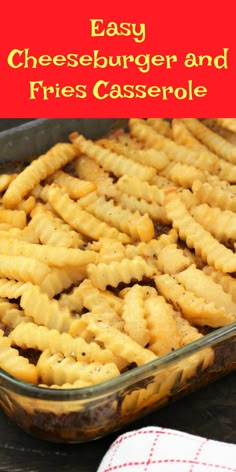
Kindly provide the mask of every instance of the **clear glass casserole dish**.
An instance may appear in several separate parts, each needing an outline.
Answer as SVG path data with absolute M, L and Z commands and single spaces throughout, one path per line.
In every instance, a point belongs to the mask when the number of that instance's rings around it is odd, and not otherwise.
M 226 327 L 218 329 L 199 340 L 161 358 L 125 373 L 119 377 L 95 386 L 63 391 L 44 389 L 21 382 L 0 370 L 0 403 L 5 412 L 15 423 L 26 431 L 43 439 L 58 442 L 84 442 L 101 437 L 117 430 L 137 419 L 203 386 L 232 371 L 236 368 L 236 323 Z M 214 361 L 208 368 L 203 369 L 204 360 L 210 353 L 214 351 Z
M 134 368 L 109 381 L 89 387 L 62 390 L 42 388 L 20 381 L 0 369 L 0 403 L 4 411 L 15 423 L 26 431 L 45 440 L 60 442 L 83 442 L 101 437 L 121 428 L 125 425 L 199 388 L 234 370 L 236 366 L 236 322 L 219 329 L 216 329 L 202 338 L 142 366 Z M 103 135 L 115 124 L 115 120 L 35 120 L 35 121 L 0 134 L 1 162 L 10 166 L 17 154 L 19 161 L 41 153 L 76 129 L 93 138 Z

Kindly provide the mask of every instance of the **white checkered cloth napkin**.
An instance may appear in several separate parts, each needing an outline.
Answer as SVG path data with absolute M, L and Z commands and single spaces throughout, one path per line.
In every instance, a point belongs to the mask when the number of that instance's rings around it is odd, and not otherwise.
M 223 442 L 216 441 L 174 430 L 157 427 L 147 427 L 137 430 L 131 431 L 120 436 L 114 441 L 103 458 L 97 472 L 236 472 L 236 445 Z

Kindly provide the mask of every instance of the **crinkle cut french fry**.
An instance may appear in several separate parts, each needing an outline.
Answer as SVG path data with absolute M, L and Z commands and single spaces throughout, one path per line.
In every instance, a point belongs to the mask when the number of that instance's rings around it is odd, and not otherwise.
M 132 195 L 138 198 L 142 198 L 150 202 L 155 202 L 162 205 L 163 199 L 163 195 L 162 191 L 160 191 L 156 185 L 151 185 L 147 182 L 142 181 L 134 176 L 123 176 L 118 180 L 116 185 L 118 189 L 122 192 Z
M 146 321 L 150 336 L 149 349 L 154 352 L 157 356 L 161 356 L 166 354 L 180 347 L 180 337 L 177 328 L 176 322 L 173 316 L 173 309 L 171 305 L 167 303 L 165 299 L 161 296 L 152 296 L 145 301 L 145 307 L 147 311 Z
M 12 180 L 14 180 L 18 174 L 16 173 L 12 174 L 1 174 L 0 177 L 0 192 L 2 192 L 7 189 Z
M 103 322 L 93 320 L 93 314 L 89 315 L 85 314 L 84 316 L 89 328 L 94 334 L 96 339 L 104 344 L 105 347 L 111 350 L 114 354 L 119 356 L 123 358 L 130 363 L 134 362 L 138 365 L 141 365 L 156 359 L 156 355 L 148 349 L 144 348 L 128 336 L 127 334 L 123 333 Z
M 173 133 L 171 123 L 168 121 L 164 119 L 160 118 L 148 118 L 146 121 L 149 126 L 153 127 L 155 131 L 156 131 L 160 134 L 166 137 L 171 138 L 173 137 Z
M 108 199 L 110 198 L 114 198 L 117 194 L 117 189 L 115 184 L 113 181 L 113 179 L 109 178 L 105 179 L 101 178 L 101 179 L 96 180 L 96 187 L 97 187 L 96 191 L 99 196 L 103 196 Z
M 124 144 L 123 145 L 128 148 L 136 151 L 137 150 L 143 149 L 143 146 L 141 142 L 132 137 L 130 133 L 125 131 L 121 129 L 113 133 L 109 133 L 108 139 L 115 140 L 120 144 Z
M 3 331 L 0 329 L 0 368 L 1 368 L 11 375 L 23 381 L 28 382 L 32 384 L 38 384 L 38 379 L 37 370 L 35 365 L 29 363 L 28 359 L 24 357 L 19 355 L 19 352 L 11 347 L 11 343 L 9 338 L 3 335 Z
M 49 272 L 50 270 L 48 266 L 44 263 L 29 257 L 26 257 L 18 255 L 6 255 L 0 254 L 0 277 L 4 278 L 13 279 L 18 281 L 27 282 L 29 281 L 35 284 L 40 284 Z M 0 244 L 2 242 L 0 239 Z
M 236 134 L 233 132 L 223 127 L 216 123 L 216 119 L 212 118 L 203 118 L 202 117 L 201 122 L 211 130 L 218 134 L 225 139 L 233 144 L 235 144 L 236 142 Z
M 87 363 L 96 361 L 102 364 L 109 362 L 114 362 L 114 356 L 109 349 L 103 349 L 97 344 L 93 342 L 88 343 L 80 337 L 74 338 L 68 333 L 61 333 L 55 329 L 49 329 L 44 326 L 39 326 L 31 322 L 24 322 L 14 328 L 9 335 L 12 343 L 24 349 L 32 348 L 41 351 L 48 349 L 52 354 L 61 353 L 66 357 L 72 356 L 77 360 Z
M 166 155 L 162 152 L 155 149 L 133 149 L 117 141 L 109 139 L 101 139 L 98 143 L 108 149 L 115 152 L 115 153 L 120 154 L 134 161 L 147 166 L 147 165 L 157 170 L 158 171 L 164 168 L 168 163 L 168 159 Z
M 186 381 L 190 377 L 195 376 L 199 370 L 199 366 L 203 370 L 213 363 L 214 359 L 214 350 L 210 348 L 206 348 L 190 356 L 177 364 L 179 371 L 182 369 L 181 382 Z M 183 318 L 179 312 L 174 311 L 174 315 L 179 333 L 181 337 L 181 345 L 184 346 L 190 343 L 198 340 L 202 338 L 203 336 L 197 329 L 189 323 L 187 319 Z
M 49 272 L 40 285 L 42 291 L 48 294 L 49 298 L 52 298 L 60 293 L 64 290 L 69 288 L 74 284 L 79 282 L 85 278 L 87 273 L 86 270 L 86 266 L 74 267 L 73 266 L 69 267 L 63 268 L 52 268 L 50 272 Z
M 92 191 L 96 190 L 96 185 L 92 182 L 84 180 L 79 179 L 65 172 L 61 171 L 56 171 L 51 178 L 53 182 L 54 182 L 60 187 L 64 188 L 71 198 L 76 200 L 81 197 Z
M 118 315 L 120 315 L 122 314 L 123 306 L 123 300 L 116 295 L 112 292 L 108 290 L 106 290 L 102 292 L 107 301 L 111 307 L 111 308 L 115 310 Z
M 169 244 L 173 244 L 177 243 L 178 239 L 178 233 L 176 229 L 175 228 L 171 228 L 168 232 L 169 233 L 164 233 L 160 235 L 157 239 L 152 240 L 149 244 L 155 248 L 156 250 L 160 250 L 161 249 Z
M 159 255 L 160 251 L 169 245 L 175 244 L 178 238 L 177 231 L 173 229 L 167 234 L 163 234 L 157 239 L 153 239 L 147 243 L 143 242 L 139 243 L 135 245 L 129 244 L 125 246 L 125 258 L 132 259 L 136 256 L 141 256 L 148 262 L 157 267 L 157 262 Z
M 0 222 L 0 234 L 2 234 L 2 232 L 7 232 L 7 231 L 12 229 L 16 230 L 19 228 L 13 228 L 11 224 L 7 223 Z
M 137 244 L 138 245 L 126 245 L 125 248 L 125 257 L 132 260 L 133 258 L 137 256 L 141 256 L 147 263 L 156 267 L 156 260 L 158 256 L 157 255 L 159 248 L 158 244 L 156 240 L 151 240 L 150 242 L 146 243 L 142 242 Z
M 119 202 L 124 209 L 128 209 L 133 211 L 137 211 L 143 215 L 148 214 L 153 221 L 158 221 L 165 225 L 171 223 L 167 216 L 165 208 L 157 203 L 156 202 L 150 203 L 143 199 L 139 199 L 133 196 L 134 195 L 129 195 L 125 193 L 122 193 L 114 197 L 114 200 Z
M 66 307 L 72 312 L 81 313 L 83 306 L 83 300 L 82 300 L 80 287 L 78 286 L 79 287 L 74 287 L 70 293 L 65 293 L 61 294 L 58 300 L 59 305 L 62 307 Z
M 174 318 L 176 322 L 177 327 L 180 337 L 181 341 L 181 346 L 185 346 L 188 344 L 198 340 L 198 339 L 203 338 L 203 334 L 195 327 L 197 326 L 192 326 L 187 319 L 183 317 L 181 313 L 178 311 L 174 310 L 173 313 Z
M 173 182 L 170 180 L 160 175 L 156 175 L 149 181 L 150 185 L 156 185 L 160 190 L 165 188 L 168 187 L 173 187 Z
M 15 281 L 17 280 L 11 280 L 4 278 L 0 278 L 0 297 L 12 299 L 16 299 L 21 296 L 24 290 L 25 286 L 25 282 Z
M 124 209 L 121 205 L 115 203 L 112 199 L 108 200 L 103 196 L 99 196 L 95 193 L 89 195 L 89 200 L 85 196 L 85 200 L 81 199 L 78 204 L 85 208 L 96 217 L 104 220 L 108 224 L 112 225 L 120 231 L 127 234 L 133 238 L 143 241 L 148 241 L 154 237 L 154 226 L 152 221 L 147 214 L 142 215 L 137 211 L 134 213 L 128 209 Z M 90 202 L 86 204 L 88 200 Z
M 48 176 L 52 174 L 61 167 L 62 167 L 76 157 L 76 153 L 74 148 L 71 144 L 63 143 L 58 143 L 50 149 L 47 153 L 32 161 L 10 184 L 3 197 L 3 204 L 8 208 L 12 208 L 20 202 L 24 196 L 28 194 L 40 181 L 45 179 Z
M 213 266 L 218 270 L 225 272 L 236 272 L 236 255 L 232 251 L 221 244 L 207 231 L 198 223 L 193 219 L 180 199 L 176 195 L 172 197 L 170 193 L 168 202 L 166 202 L 166 208 L 168 216 L 172 221 L 174 226 L 178 231 L 181 239 L 185 240 L 189 248 L 194 248 L 197 254 L 201 256 L 204 261 Z
M 172 122 L 173 140 L 178 144 L 185 146 L 190 149 L 199 152 L 205 152 L 210 153 L 210 152 L 206 146 L 201 143 L 198 139 L 193 136 L 182 119 L 173 119 Z
M 170 244 L 159 251 L 157 261 L 156 263 L 158 270 L 163 273 L 171 274 L 175 274 L 187 268 L 191 263 L 191 259 L 185 254 L 183 250 L 178 248 L 176 244 Z
M 21 200 L 18 204 L 17 206 L 17 210 L 23 211 L 27 214 L 25 215 L 29 215 L 35 206 L 36 202 L 36 201 L 33 195 L 32 195 L 25 199 Z
M 47 245 L 76 248 L 80 247 L 83 243 L 82 237 L 68 225 L 64 223 L 61 219 L 57 217 L 51 212 L 44 209 L 41 210 L 41 207 L 36 207 L 35 211 L 32 216 L 29 225 L 30 229 L 37 235 L 41 243 Z
M 11 329 L 13 329 L 17 326 L 23 322 L 30 322 L 34 320 L 29 316 L 26 316 L 23 311 L 19 309 L 18 305 L 14 303 L 9 303 L 6 298 L 6 300 L 0 301 L 0 320 L 2 324 Z
M 55 210 L 60 214 L 62 218 L 74 228 L 78 231 L 87 236 L 96 240 L 97 240 L 101 237 L 113 238 L 123 242 L 129 242 L 129 237 L 125 234 L 121 233 L 115 228 L 113 228 L 106 223 L 98 219 L 91 214 L 81 208 L 79 204 L 70 199 L 68 195 L 64 194 L 59 188 L 53 186 L 49 192 L 49 201 Z
M 62 354 L 51 354 L 47 348 L 41 355 L 36 366 L 39 378 L 40 381 L 49 385 L 52 384 L 62 385 L 67 382 L 72 383 L 78 380 L 86 381 L 93 385 L 106 381 L 119 375 L 120 373 L 117 367 L 114 363 L 108 363 L 104 365 L 97 362 L 92 362 L 88 364 L 77 361 L 72 357 L 63 357 Z
M 17 309 L 18 307 L 19 306 L 15 303 L 9 302 L 10 301 L 6 298 L 1 297 L 0 300 L 0 316 L 2 317 L 7 310 L 13 309 Z
M 21 297 L 20 305 L 24 310 L 26 315 L 31 316 L 34 320 L 36 324 L 45 326 L 51 329 L 55 328 L 60 332 L 65 332 L 70 329 L 71 325 L 74 320 L 70 313 L 69 309 L 60 307 L 59 302 L 55 299 L 49 299 L 48 295 L 42 292 L 38 286 L 35 286 L 30 283 L 28 283 Z
M 111 152 L 96 144 L 91 141 L 86 139 L 81 135 L 77 135 L 77 133 L 70 134 L 70 137 L 74 145 L 80 152 L 85 153 L 89 157 L 94 159 L 106 170 L 112 173 L 118 177 L 126 174 L 129 175 L 134 175 L 138 176 L 142 180 L 148 180 L 155 175 L 155 169 L 149 166 L 142 165 L 127 158 L 118 154 Z
M 180 144 L 184 145 L 190 149 L 201 153 L 201 155 L 205 155 L 207 161 L 212 154 L 210 150 L 191 134 L 191 133 L 188 129 L 183 121 L 179 119 L 172 120 L 173 133 L 175 141 Z M 229 182 L 236 183 L 236 170 L 235 166 L 219 157 L 214 154 L 213 153 L 214 159 L 217 159 L 217 165 L 215 171 L 221 179 L 225 179 Z M 235 142 L 236 145 L 236 139 Z
M 8 223 L 17 228 L 23 229 L 26 225 L 26 213 L 22 210 L 16 210 L 10 209 L 0 208 L 0 221 L 3 222 Z
M 214 132 L 197 119 L 192 118 L 184 119 L 184 122 L 189 130 L 190 130 L 195 137 L 196 137 L 210 149 L 218 155 L 233 164 L 236 164 L 236 147 Z
M 236 237 L 236 217 L 235 213 L 229 210 L 224 211 L 217 207 L 213 208 L 206 204 L 207 203 L 194 207 L 190 212 L 194 219 L 199 223 L 206 229 L 217 239 L 222 242 L 227 243 L 231 241 L 235 241 Z
M 225 293 L 220 284 L 214 282 L 212 278 L 207 275 L 201 270 L 197 269 L 195 265 L 191 265 L 181 272 L 175 275 L 175 279 L 183 285 L 185 289 L 194 293 L 198 297 L 203 298 L 208 303 L 213 302 L 217 308 L 223 308 L 226 312 L 231 314 L 236 313 L 236 305 L 232 298 L 229 294 Z
M 26 260 L 32 258 L 35 264 L 47 264 L 52 266 L 61 267 L 66 265 L 69 266 L 75 266 L 80 267 L 85 265 L 88 263 L 95 261 L 96 257 L 95 253 L 91 251 L 84 251 L 76 248 L 54 247 L 50 245 L 43 245 L 31 243 L 25 241 L 10 239 L 6 240 L 0 239 L 0 254 L 12 254 L 8 257 L 24 257 Z M 0 256 L 4 258 L 8 256 Z
M 108 179 L 109 177 L 109 173 L 104 170 L 97 162 L 85 155 L 81 155 L 75 162 L 75 168 L 78 178 L 86 180 L 90 179 L 91 182 L 94 182 L 99 179 Z
M 102 316 L 103 320 L 109 323 L 119 329 L 123 329 L 123 322 L 121 317 L 116 313 L 114 309 L 112 309 L 107 300 L 103 295 L 103 293 L 93 286 L 90 280 L 84 278 L 84 281 L 80 284 L 79 289 L 79 293 L 81 294 L 83 305 L 86 308 L 90 311 L 92 311 L 98 315 Z
M 216 185 L 212 182 L 203 182 L 197 181 L 193 183 L 192 189 L 194 194 L 198 198 L 200 202 L 204 203 L 208 203 L 211 207 L 218 207 L 224 210 L 230 210 L 234 212 L 236 211 L 236 195 L 229 189 L 225 189 L 221 187 L 223 186 Z
M 219 167 L 218 174 L 219 178 L 229 182 L 230 183 L 235 184 L 236 182 L 236 169 L 235 165 L 232 164 L 223 160 L 224 159 L 219 159 Z
M 202 181 L 206 181 L 206 176 L 204 172 L 192 165 L 188 165 L 181 163 L 172 161 L 159 173 L 168 179 L 172 180 L 175 184 L 184 188 L 191 188 L 193 184 L 196 180 Z
M 151 277 L 154 273 L 156 269 L 152 266 L 147 264 L 145 260 L 139 256 L 135 256 L 132 260 L 125 258 L 120 262 L 112 262 L 109 264 L 100 263 L 96 265 L 94 264 L 88 264 L 87 271 L 88 277 L 91 281 L 94 286 L 102 290 L 103 290 L 109 285 L 113 287 L 117 287 L 120 282 L 129 283 L 132 279 L 140 281 L 144 276 Z
M 88 343 L 94 342 L 94 337 L 93 333 L 89 330 L 87 325 L 84 319 L 84 317 L 79 317 L 81 318 L 76 317 L 73 321 L 70 328 L 68 332 L 73 338 L 81 338 L 85 340 Z M 100 315 L 92 315 L 95 317 L 95 321 L 97 319 L 96 316 L 100 318 Z M 122 368 L 124 367 L 123 365 Z
M 106 238 L 101 238 L 103 239 L 99 240 L 104 242 L 105 243 L 101 245 L 101 248 L 98 254 L 97 261 L 99 263 L 101 262 L 108 263 L 112 260 L 115 261 L 121 261 L 125 256 L 125 250 L 126 246 L 124 246 L 121 242 L 113 240 L 110 240 Z
M 146 121 L 141 119 L 129 119 L 129 125 L 132 135 L 133 135 L 142 141 L 146 143 L 146 145 L 158 150 L 166 153 L 170 160 L 176 163 L 180 163 L 185 165 L 194 166 L 198 169 L 203 171 L 214 172 L 217 166 L 217 158 L 213 159 L 213 155 L 206 160 L 205 155 L 202 155 L 193 151 L 191 151 L 169 139 L 159 134 L 153 129 L 147 125 Z
M 44 203 L 40 204 L 38 202 L 31 214 L 31 219 L 29 225 L 30 225 L 33 218 L 38 214 L 46 216 L 52 220 L 54 225 L 57 230 L 65 232 L 67 234 L 69 233 L 72 238 L 76 239 L 80 238 L 81 240 L 82 236 L 82 235 L 72 229 L 70 225 L 64 221 L 54 209 L 51 205 L 48 200 L 48 195 L 51 188 L 51 186 L 47 185 L 45 185 L 42 190 L 40 195 L 40 199 L 45 189 L 45 198 L 43 198 Z M 72 246 L 73 248 L 77 244 L 78 247 L 78 243 L 76 241 L 73 241 L 74 246 Z
M 41 193 L 44 187 L 40 184 L 38 184 L 32 189 L 31 194 L 35 200 L 39 200 L 37 199 L 41 198 Z M 42 200 L 44 201 L 43 197 Z M 46 188 L 46 185 L 45 186 Z
M 202 298 L 195 296 L 193 292 L 188 291 L 171 276 L 167 274 L 163 274 L 155 277 L 155 284 L 160 294 L 168 301 L 172 303 L 176 310 L 180 309 L 184 316 L 191 324 L 199 326 L 209 326 L 216 328 L 227 325 L 235 320 L 235 316 L 232 314 L 226 313 L 223 308 L 216 308 L 213 302 L 208 303 Z
M 118 252 L 117 260 L 121 260 L 124 256 L 125 250 L 125 245 L 119 241 L 113 240 L 108 239 L 110 238 L 106 238 L 102 237 L 97 241 L 88 242 L 87 248 L 90 250 L 95 251 L 99 254 L 98 260 L 99 259 L 101 255 L 101 259 L 105 258 L 105 250 L 108 249 L 108 253 L 109 251 L 112 255 L 112 250 L 114 247 L 114 250 Z M 114 253 L 114 258 L 116 261 L 116 253 Z M 112 248 L 111 250 L 107 247 L 109 246 Z M 111 258 L 110 256 L 109 260 L 110 262 Z
M 18 228 L 11 227 L 7 228 L 3 228 L 1 224 L 0 231 L 0 238 L 3 239 L 15 239 L 24 241 L 32 243 L 39 243 L 39 241 L 37 236 L 31 229 L 28 224 L 23 230 L 22 230 Z
M 10 309 L 5 312 L 1 319 L 2 323 L 8 327 L 8 328 L 13 329 L 24 322 L 33 322 L 33 318 L 29 316 L 24 315 L 23 311 L 19 309 L 13 308 L 14 309 Z
M 198 197 L 192 192 L 188 189 L 178 188 L 178 194 L 182 201 L 185 205 L 188 210 L 193 207 L 194 207 L 200 204 Z
M 228 274 L 224 274 L 223 272 L 214 270 L 214 268 L 209 266 L 206 266 L 202 268 L 203 272 L 203 273 L 209 276 L 218 284 L 220 284 L 224 291 L 228 294 L 230 294 L 235 304 L 236 302 L 236 279 L 230 275 Z
M 220 180 L 222 179 L 218 176 L 213 175 L 208 177 L 208 182 L 214 187 L 222 189 L 227 192 L 229 192 L 235 195 L 236 193 L 236 185 L 231 183 L 226 180 Z
M 221 179 L 224 179 L 230 182 L 236 182 L 236 171 L 235 166 L 219 157 L 211 151 L 195 137 L 193 135 L 188 129 L 186 125 L 183 120 L 177 119 L 172 120 L 173 133 L 175 141 L 179 144 L 185 145 L 188 148 L 196 152 L 200 152 L 203 157 L 204 155 L 206 160 L 211 159 L 215 160 L 216 164 L 215 167 L 215 171 Z
M 18 230 L 17 228 L 13 228 L 9 230 L 8 235 L 9 238 L 14 238 L 31 243 L 35 243 L 38 244 L 39 242 L 39 240 L 37 236 L 32 230 L 28 224 L 23 230 Z
M 156 288 L 152 287 L 148 285 L 142 285 L 143 295 L 144 293 L 144 299 L 146 300 L 151 297 L 158 295 Z
M 52 207 L 48 201 L 48 194 L 50 187 L 50 185 L 48 184 L 43 185 L 45 186 L 37 185 L 37 186 L 31 193 L 34 195 L 37 200 L 40 200 L 46 204 L 45 209 L 50 211 L 54 212 L 54 211 Z M 33 211 L 31 216 L 33 216 L 34 213 L 37 212 L 40 206 L 40 203 L 37 202 L 36 208 Z M 64 190 L 63 188 L 63 192 L 65 192 Z
M 124 321 L 124 332 L 128 334 L 133 340 L 143 347 L 147 345 L 150 339 L 149 331 L 147 327 L 146 314 L 144 304 L 144 295 L 141 285 L 136 284 L 132 286 L 125 296 L 124 299 L 122 318 Z
M 236 133 L 236 119 L 234 118 L 217 118 L 216 121 L 216 123 L 224 128 L 225 128 L 235 133 Z
M 208 127 L 213 131 L 218 134 L 222 137 L 227 141 L 234 145 L 236 145 L 236 133 L 233 132 L 227 129 L 220 126 L 216 123 L 216 119 L 212 119 L 211 118 L 207 119 L 202 119 L 203 124 L 204 124 Z

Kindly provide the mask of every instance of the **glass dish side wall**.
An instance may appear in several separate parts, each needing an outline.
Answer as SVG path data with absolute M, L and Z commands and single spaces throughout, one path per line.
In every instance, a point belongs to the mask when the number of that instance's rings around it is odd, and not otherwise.
M 35 387 L 20 382 L 6 374 L 0 373 L 0 403 L 6 414 L 19 426 L 27 432 L 47 440 L 57 442 L 84 442 L 99 438 L 121 428 L 134 420 L 150 413 L 154 410 L 178 399 L 230 372 L 236 368 L 236 328 L 235 324 L 220 329 L 204 338 L 148 364 L 121 375 L 121 377 L 93 387 L 71 390 L 60 391 Z

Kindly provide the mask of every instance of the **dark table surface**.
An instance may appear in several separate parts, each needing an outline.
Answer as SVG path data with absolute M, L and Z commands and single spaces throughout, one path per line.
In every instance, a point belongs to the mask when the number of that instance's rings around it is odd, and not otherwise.
M 0 411 L 0 472 L 7 472 L 70 472 L 96 472 L 100 461 L 110 445 L 121 432 L 115 433 L 99 440 L 84 444 L 65 445 L 61 444 L 53 444 L 34 438 L 22 431 Z M 170 405 L 165 407 L 126 427 L 122 432 L 146 426 L 153 425 L 176 429 L 190 433 L 236 444 L 236 375 L 233 373 Z M 0 131 L 17 125 L 28 120 L 6 120 L 0 119 Z

